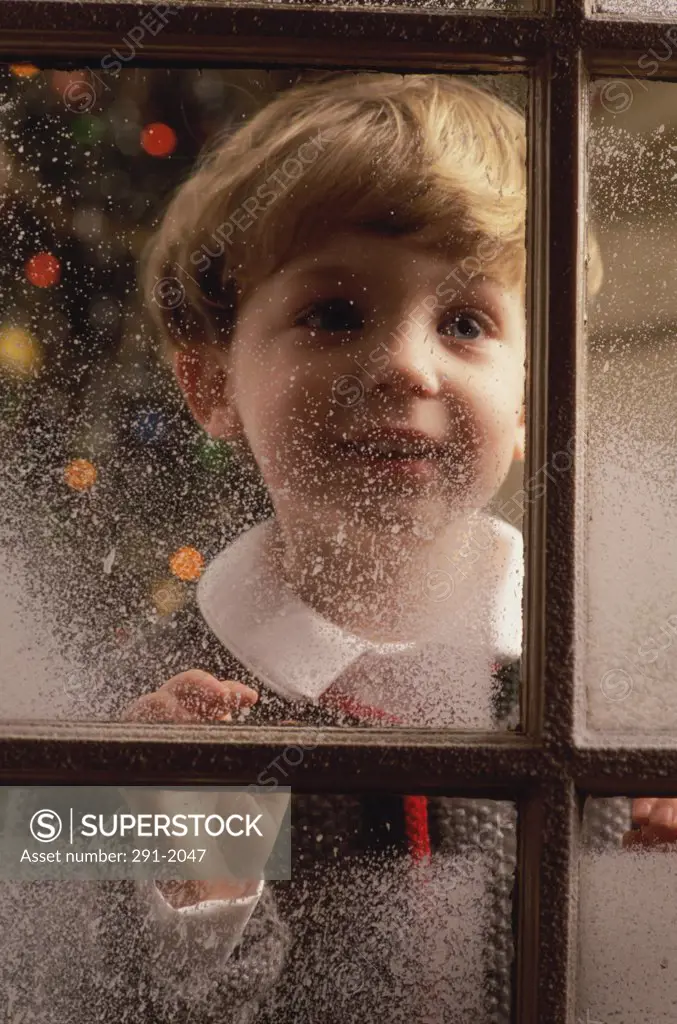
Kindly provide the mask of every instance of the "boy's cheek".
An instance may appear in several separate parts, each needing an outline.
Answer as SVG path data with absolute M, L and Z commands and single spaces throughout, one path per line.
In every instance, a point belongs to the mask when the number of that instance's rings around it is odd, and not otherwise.
M 383 369 L 387 367 L 390 357 L 387 347 L 386 347 L 382 341 L 377 347 L 370 352 L 369 357 L 370 362 L 375 368 Z

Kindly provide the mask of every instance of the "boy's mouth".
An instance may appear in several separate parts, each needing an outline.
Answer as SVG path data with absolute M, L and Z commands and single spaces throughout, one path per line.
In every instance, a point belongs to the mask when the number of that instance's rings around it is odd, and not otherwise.
M 438 475 L 442 458 L 445 454 L 445 446 L 435 439 L 418 431 L 402 430 L 371 431 L 362 436 L 337 441 L 336 446 L 342 457 L 355 467 L 359 466 L 368 469 L 373 479 L 389 480 L 393 482 L 407 482 L 419 485 L 432 482 Z
M 418 462 L 440 459 L 444 454 L 445 447 L 437 440 L 421 432 L 404 430 L 383 430 L 360 437 L 340 440 L 338 443 L 343 453 L 353 457 L 387 461 Z

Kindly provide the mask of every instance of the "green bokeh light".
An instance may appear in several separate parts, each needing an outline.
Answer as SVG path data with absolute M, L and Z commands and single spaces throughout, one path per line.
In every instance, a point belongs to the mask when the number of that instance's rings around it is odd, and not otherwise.
M 106 133 L 106 125 L 103 119 L 87 114 L 83 114 L 74 119 L 71 126 L 72 134 L 77 141 L 83 143 L 89 143 L 98 141 Z
M 213 472 L 226 472 L 232 461 L 232 451 L 230 445 L 225 442 L 206 437 L 199 439 L 197 449 L 197 456 L 200 462 L 204 467 Z

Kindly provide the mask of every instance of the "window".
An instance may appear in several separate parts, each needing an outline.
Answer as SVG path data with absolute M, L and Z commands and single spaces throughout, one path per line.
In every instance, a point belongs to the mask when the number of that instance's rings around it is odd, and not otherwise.
M 589 208 L 604 247 L 613 230 L 607 220 L 627 214 L 613 189 L 605 196 L 602 178 L 608 164 L 620 182 L 632 131 L 618 121 L 647 88 L 657 97 L 677 71 L 666 26 L 592 13 L 571 0 L 552 10 L 484 7 L 340 5 L 148 5 L 147 9 L 92 0 L 75 4 L 0 1 L 1 57 L 32 75 L 31 65 L 57 72 L 84 144 L 97 141 L 91 99 L 117 61 L 142 84 L 157 75 L 204 69 L 201 88 L 218 105 L 225 89 L 238 87 L 236 71 L 263 67 L 279 90 L 296 74 L 342 69 L 528 78 L 528 415 L 524 499 L 526 548 L 525 633 L 520 723 L 510 730 L 374 725 L 349 730 L 328 726 L 321 732 L 295 724 L 250 726 L 218 731 L 198 725 L 76 720 L 46 721 L 14 713 L 0 724 L 3 782 L 84 785 L 250 783 L 270 764 L 283 759 L 286 783 L 299 795 L 363 795 L 382 807 L 394 794 L 411 793 L 457 801 L 479 799 L 497 829 L 516 830 L 515 864 L 506 870 L 509 888 L 514 873 L 514 982 L 508 997 L 514 1022 L 595 1020 L 600 986 L 609 982 L 608 965 L 577 972 L 579 867 L 582 861 L 582 950 L 604 927 L 588 910 L 596 882 L 586 829 L 597 805 L 608 797 L 669 794 L 677 784 L 677 760 L 670 732 L 654 713 L 637 728 L 623 699 L 628 670 L 608 661 L 609 644 L 599 641 L 600 605 L 591 580 L 592 610 L 580 567 L 591 572 L 586 543 L 605 541 L 589 497 L 600 484 L 599 422 L 590 424 L 588 403 L 596 399 L 613 416 L 601 379 L 606 372 L 600 355 L 614 340 L 597 332 L 606 313 L 587 296 L 585 270 L 595 246 L 586 229 Z M 104 183 L 131 221 L 142 215 L 143 200 L 123 166 Z M 27 324 L 4 340 L 5 353 L 30 371 L 35 357 Z M 345 966 L 341 998 L 372 985 L 370 963 L 357 958 Z M 104 331 L 122 312 L 105 294 L 87 308 Z M 48 252 L 29 269 L 38 288 L 61 271 Z M 127 411 L 131 430 L 146 437 L 159 427 L 143 407 Z M 178 593 L 171 580 L 157 580 L 156 604 L 169 608 Z M 80 216 L 81 237 L 94 237 L 101 224 L 94 209 Z M 172 143 L 161 123 L 145 138 L 150 150 Z M 76 491 L 86 489 L 90 464 L 69 467 Z M 125 153 L 125 97 L 120 96 L 119 149 Z M 496 870 L 470 860 L 466 878 Z M 622 273 L 612 260 L 608 275 L 622 289 Z M 181 563 L 189 573 L 196 553 L 183 550 Z M 115 536 L 103 556 L 111 568 L 115 561 Z M 69 326 L 54 316 L 49 329 L 56 335 Z M 224 454 L 211 448 L 202 454 L 206 464 Z M 259 98 L 239 94 L 243 112 Z M 669 683 L 665 666 L 652 682 Z M 492 993 L 499 1015 L 504 993 Z M 669 339 L 669 312 L 660 326 Z M 448 914 L 464 913 L 452 900 Z M 513 940 L 504 938 L 507 961 Z M 586 317 L 593 335 L 587 348 Z M 610 1001 L 603 1012 L 620 1012 Z

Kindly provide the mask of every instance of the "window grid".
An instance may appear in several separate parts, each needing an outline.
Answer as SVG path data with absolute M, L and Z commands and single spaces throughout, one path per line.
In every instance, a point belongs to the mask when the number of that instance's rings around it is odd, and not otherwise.
M 575 473 L 569 473 L 527 510 L 526 622 L 524 734 L 501 735 L 405 729 L 324 730 L 242 726 L 216 735 L 213 726 L 150 726 L 116 723 L 0 723 L 0 778 L 4 784 L 141 784 L 248 783 L 287 747 L 310 745 L 299 765 L 288 765 L 288 783 L 299 792 L 410 792 L 476 795 L 515 800 L 519 814 L 517 948 L 513 1018 L 521 1024 L 574 1024 L 575 997 L 577 851 L 583 795 L 669 793 L 677 778 L 677 750 L 642 745 L 581 748 L 574 741 L 574 687 Z M 531 343 L 529 375 L 529 440 L 526 479 L 567 445 L 576 432 L 577 367 L 583 342 L 582 240 L 587 77 L 592 73 L 625 76 L 634 57 L 659 44 L 666 23 L 641 23 L 587 15 L 583 0 L 561 0 L 554 13 L 448 13 L 358 8 L 180 6 L 163 32 L 147 39 L 131 65 L 331 66 L 352 69 L 530 72 L 529 279 L 527 297 Z M 53 67 L 87 65 L 93 68 L 141 20 L 145 6 L 101 0 L 0 0 L 0 60 L 30 60 Z M 659 78 L 677 78 L 677 62 L 663 64 Z

